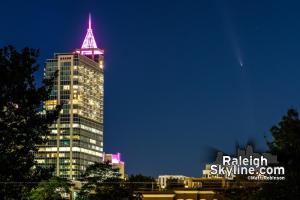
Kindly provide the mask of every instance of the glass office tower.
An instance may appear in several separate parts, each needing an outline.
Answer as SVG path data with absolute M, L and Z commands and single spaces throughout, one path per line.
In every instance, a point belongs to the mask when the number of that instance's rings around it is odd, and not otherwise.
M 39 146 L 39 150 L 36 156 L 36 160 L 39 165 L 48 167 L 55 166 L 55 171 L 57 176 L 73 179 L 78 179 L 87 166 L 94 163 L 103 161 L 103 117 L 104 77 L 103 69 L 104 63 L 104 50 L 97 47 L 93 34 L 91 26 L 91 19 L 89 16 L 89 27 L 85 38 L 81 48 L 71 53 L 56 53 L 52 59 L 47 59 L 45 70 L 45 78 L 51 77 L 56 71 L 58 72 L 53 89 L 51 93 L 50 99 L 45 102 L 44 106 L 46 110 L 54 109 L 56 105 L 62 105 L 62 109 L 58 120 L 51 128 L 51 133 L 46 144 Z

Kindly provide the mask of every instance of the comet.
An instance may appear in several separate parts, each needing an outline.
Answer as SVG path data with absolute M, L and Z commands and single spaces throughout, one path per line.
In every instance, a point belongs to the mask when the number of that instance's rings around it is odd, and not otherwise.
M 242 68 L 244 65 L 242 61 L 240 59 L 239 63 Z
M 219 7 L 222 15 L 222 17 L 224 32 L 226 34 L 234 56 L 237 64 L 242 68 L 244 68 L 243 55 L 243 54 L 240 43 L 239 38 L 237 33 L 236 28 L 234 25 L 232 17 L 230 14 L 229 9 L 227 6 L 227 5 L 220 3 Z

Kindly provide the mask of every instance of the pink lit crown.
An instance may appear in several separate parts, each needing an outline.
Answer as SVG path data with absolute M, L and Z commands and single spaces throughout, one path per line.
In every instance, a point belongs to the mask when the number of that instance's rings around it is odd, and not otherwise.
M 82 44 L 81 49 L 77 49 L 76 52 L 81 54 L 84 55 L 93 55 L 104 54 L 104 50 L 97 47 L 96 40 L 95 40 L 91 26 L 91 16 L 89 13 L 89 24 L 85 38 Z

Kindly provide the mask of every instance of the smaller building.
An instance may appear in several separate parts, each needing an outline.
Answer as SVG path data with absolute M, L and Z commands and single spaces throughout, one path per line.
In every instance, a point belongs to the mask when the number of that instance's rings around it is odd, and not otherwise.
M 218 177 L 218 175 L 212 175 L 211 172 L 211 164 L 206 164 L 204 170 L 202 170 L 203 177 L 206 178 Z
M 207 189 L 205 190 L 212 189 L 212 190 L 219 189 L 223 189 L 228 187 L 229 183 L 224 177 L 220 177 L 202 178 L 191 178 L 193 177 L 186 179 L 186 181 L 185 188 L 192 189 Z
M 181 175 L 159 175 L 158 180 L 158 184 L 159 188 L 163 190 L 167 188 L 170 183 L 171 182 L 177 181 L 176 182 L 177 184 L 181 184 L 186 185 L 187 183 L 187 181 L 189 177 Z
M 235 176 L 231 174 L 232 175 L 228 175 L 226 171 L 226 174 L 222 176 L 223 175 L 214 174 L 216 175 L 211 174 L 211 170 L 212 172 L 211 168 L 212 164 L 206 164 L 204 170 L 202 170 L 202 174 L 204 175 L 201 175 L 205 178 L 218 178 L 223 177 L 228 180 L 233 180 Z
M 104 158 L 104 162 L 109 162 L 112 166 L 113 169 L 118 169 L 121 176 L 120 178 L 124 179 L 126 178 L 125 169 L 125 164 L 121 159 L 121 155 L 120 153 L 112 154 L 106 154 L 105 152 Z
M 189 189 L 193 190 L 197 189 L 203 189 L 207 190 L 212 189 L 221 189 L 228 188 L 229 186 L 229 180 L 224 177 L 199 177 L 197 178 L 193 177 L 189 177 L 181 175 L 160 175 L 157 180 L 160 191 L 169 191 L 181 189 Z
M 223 197 L 214 191 L 208 190 L 192 190 L 185 189 L 181 190 L 177 190 L 165 192 L 164 191 L 148 192 L 140 192 L 135 195 L 140 197 L 144 200 L 172 200 L 176 199 L 177 200 L 221 200 L 224 198 Z

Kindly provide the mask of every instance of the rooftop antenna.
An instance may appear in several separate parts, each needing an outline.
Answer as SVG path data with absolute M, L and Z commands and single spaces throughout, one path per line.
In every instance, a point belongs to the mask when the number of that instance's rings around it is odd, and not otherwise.
M 81 48 L 85 49 L 92 48 L 97 48 L 97 45 L 95 40 L 93 34 L 91 26 L 91 15 L 89 12 L 89 26 L 87 30 L 87 34 L 86 35 L 83 43 Z
M 91 14 L 89 12 L 89 29 L 91 29 Z

